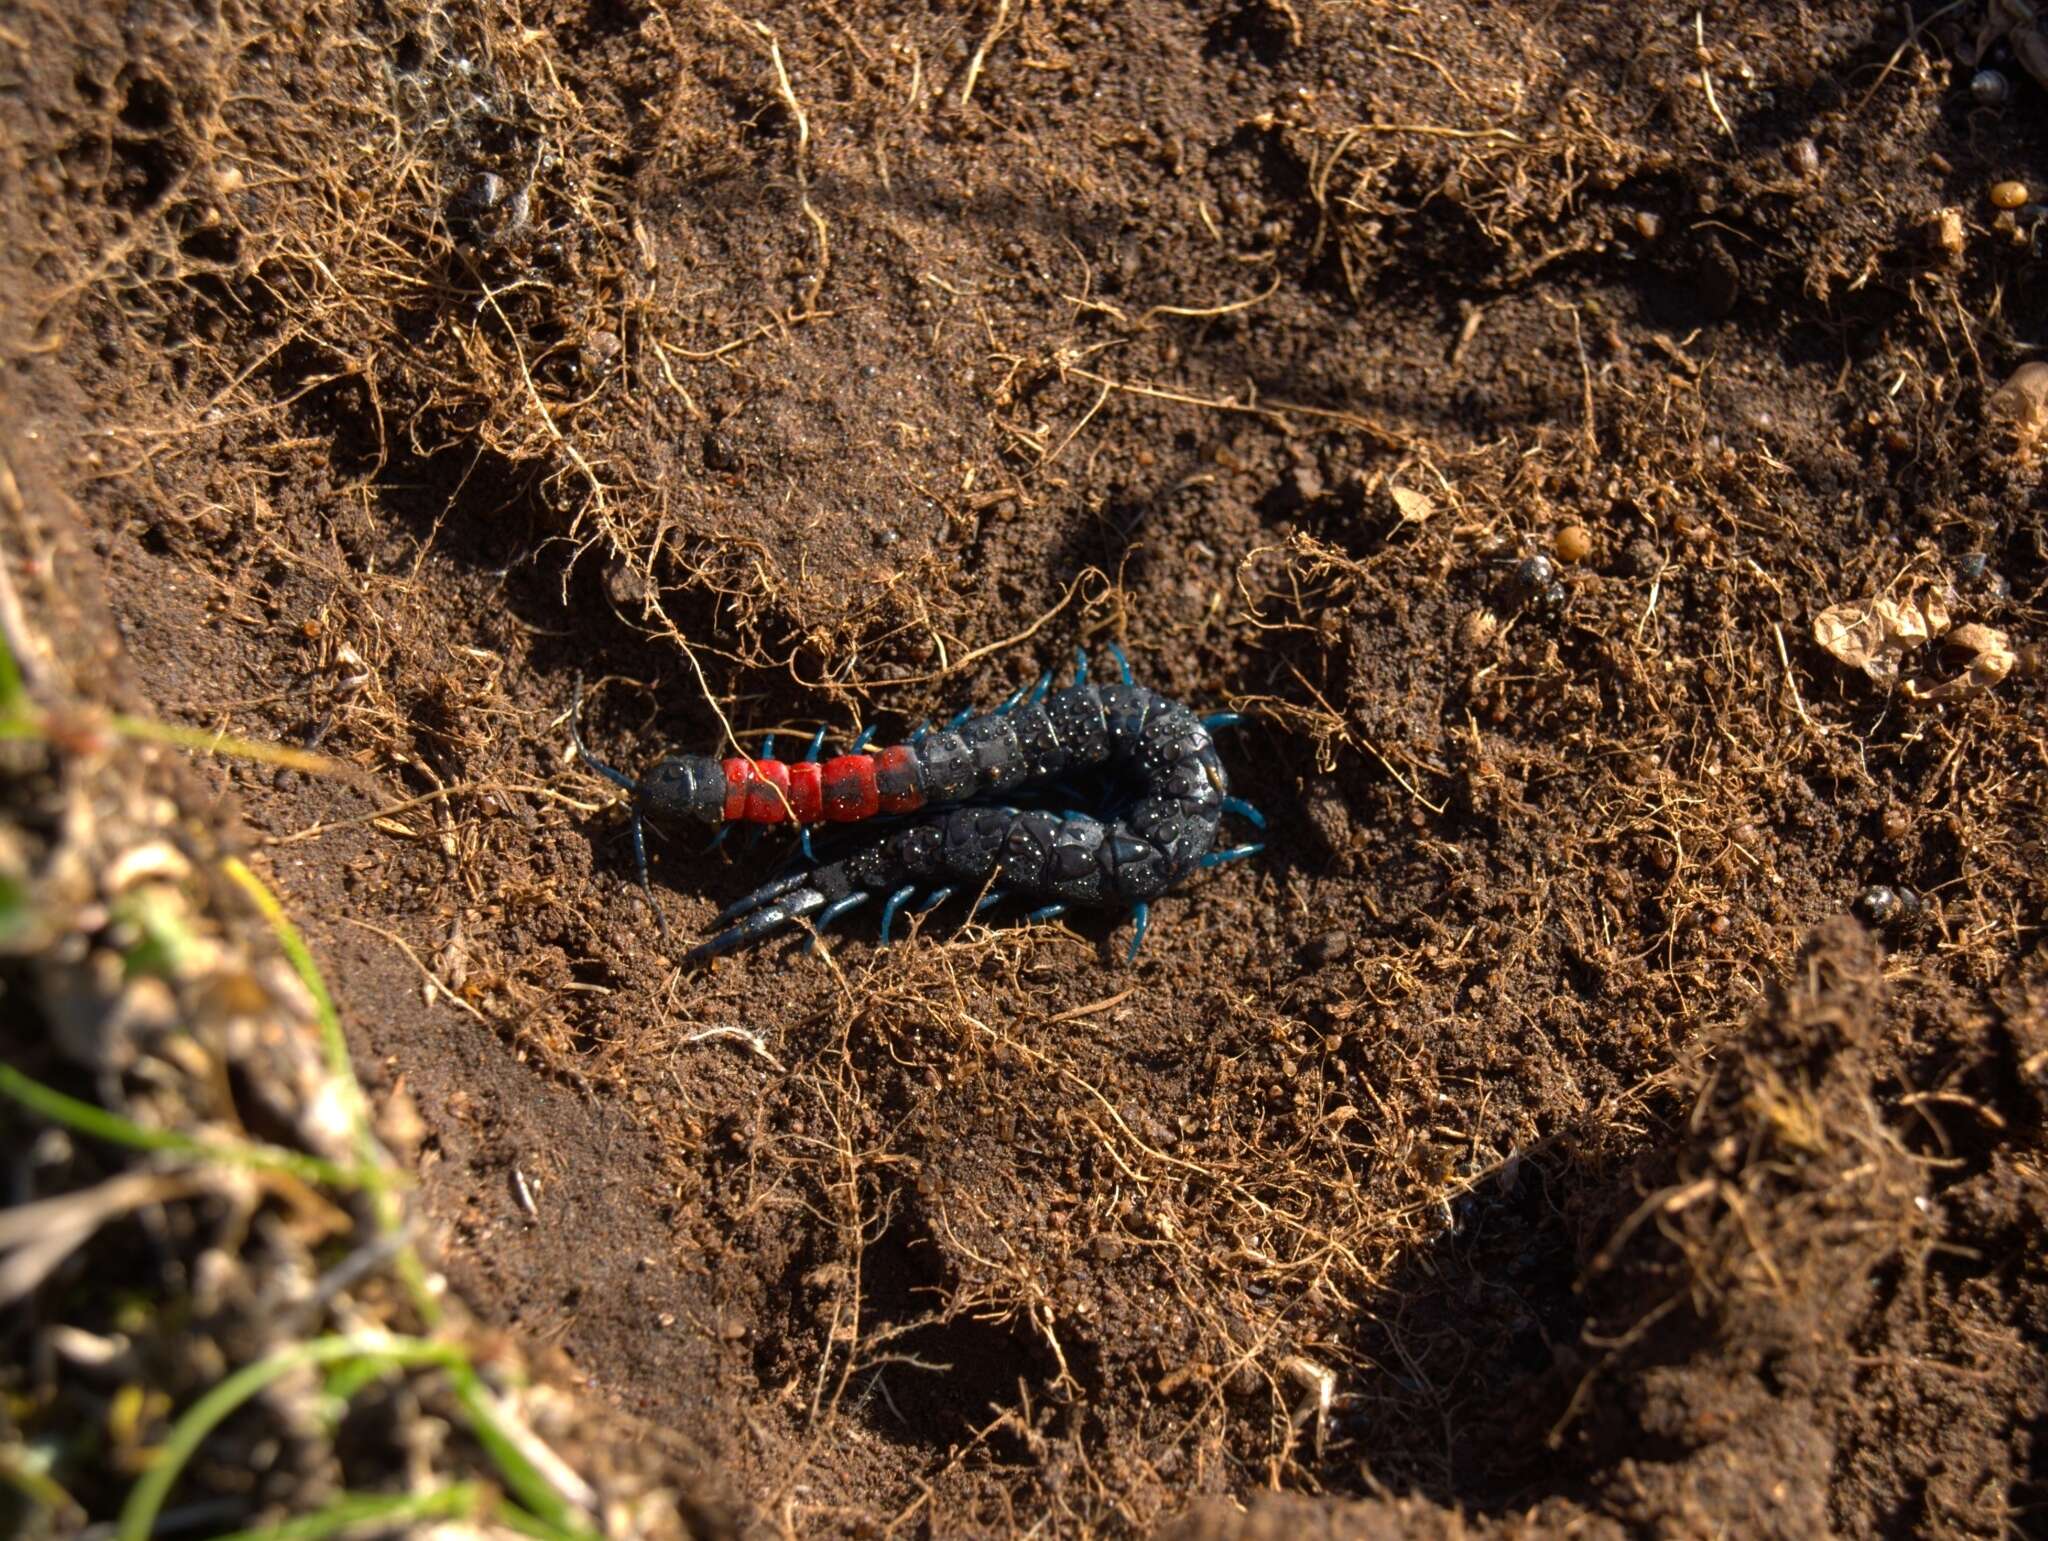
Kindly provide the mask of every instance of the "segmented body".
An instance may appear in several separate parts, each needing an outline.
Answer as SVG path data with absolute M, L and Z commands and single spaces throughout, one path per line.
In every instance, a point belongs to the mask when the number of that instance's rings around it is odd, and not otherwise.
M 589 762 L 634 792 L 637 812 L 687 814 L 708 823 L 853 823 L 887 814 L 902 820 L 850 855 L 767 884 L 724 912 L 731 925 L 692 952 L 693 959 L 727 951 L 804 919 L 819 928 L 876 893 L 888 893 L 882 923 L 884 941 L 895 913 L 923 885 L 938 885 L 930 907 L 959 890 L 1024 893 L 1053 901 L 1035 913 L 1048 917 L 1070 905 L 1134 907 L 1142 940 L 1148 902 L 1177 885 L 1197 867 L 1251 853 L 1255 846 L 1216 850 L 1216 837 L 1226 811 L 1263 823 L 1249 806 L 1232 797 L 1206 721 L 1185 706 L 1131 681 L 1125 664 L 1122 683 L 1087 684 L 1084 660 L 1073 686 L 1048 694 L 1049 676 L 1032 695 L 907 743 L 818 761 L 671 756 L 639 782 Z M 1010 805 L 1086 771 L 1113 779 L 1109 816 Z

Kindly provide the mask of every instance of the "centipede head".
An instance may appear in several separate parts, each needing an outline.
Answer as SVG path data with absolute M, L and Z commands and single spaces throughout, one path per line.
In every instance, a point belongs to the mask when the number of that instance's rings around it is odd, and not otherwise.
M 636 801 L 643 810 L 653 815 L 690 817 L 712 825 L 723 820 L 728 784 L 722 761 L 710 756 L 684 755 L 665 758 L 634 786 Z

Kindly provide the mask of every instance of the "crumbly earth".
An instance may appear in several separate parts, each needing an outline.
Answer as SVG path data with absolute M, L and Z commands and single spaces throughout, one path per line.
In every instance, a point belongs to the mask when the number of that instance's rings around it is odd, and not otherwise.
M 2048 341 L 2048 96 L 1980 5 L 1319 4 L 1312 0 L 973 5 L 154 0 L 120 8 L 19 6 L 0 19 L 0 390 L 13 426 L 73 497 L 123 649 L 105 690 L 171 721 L 321 749 L 344 775 L 208 761 L 220 837 L 273 879 L 331 976 L 365 1085 L 418 1107 L 418 1201 L 452 1287 L 595 1410 L 589 1440 L 638 1439 L 748 1535 L 2028 1534 L 2048 1507 L 2048 1225 L 2043 433 L 1991 395 Z M 793 937 L 694 971 L 674 961 L 782 852 L 657 830 L 650 916 L 613 792 L 567 752 L 578 685 L 592 750 L 621 765 L 878 719 L 884 740 L 1116 640 L 1157 690 L 1247 715 L 1224 749 L 1234 788 L 1267 812 L 1267 848 L 1164 899 L 1135 966 L 1115 914 L 1027 928 L 941 909 L 885 952 L 853 915 L 818 956 Z M 1920 701 L 1815 645 L 1827 606 L 1931 591 L 2011 644 L 2010 672 L 1973 699 Z M 1923 684 L 1966 669 L 1938 638 L 1900 661 Z

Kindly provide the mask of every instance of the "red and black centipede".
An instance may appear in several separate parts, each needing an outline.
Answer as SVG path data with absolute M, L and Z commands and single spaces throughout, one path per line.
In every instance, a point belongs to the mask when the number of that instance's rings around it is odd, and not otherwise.
M 1255 854 L 1261 844 L 1217 845 L 1226 814 L 1264 828 L 1259 811 L 1232 795 L 1210 734 L 1238 719 L 1227 712 L 1206 717 L 1135 682 L 1122 651 L 1113 647 L 1121 681 L 1090 684 L 1083 653 L 1070 686 L 1053 692 L 1050 673 L 984 715 L 960 714 L 942 730 L 921 732 L 908 742 L 870 751 L 865 732 L 848 753 L 821 760 L 822 730 L 797 763 L 774 759 L 772 737 L 759 758 L 671 755 L 638 780 L 589 756 L 571 711 L 571 735 L 584 762 L 630 795 L 635 863 L 652 905 L 643 829 L 645 816 L 682 816 L 715 826 L 796 824 L 808 858 L 812 828 L 890 819 L 888 827 L 841 859 L 800 868 L 740 899 L 720 915 L 722 930 L 689 952 L 688 962 L 716 956 L 802 921 L 818 934 L 840 916 L 881 895 L 880 940 L 886 946 L 896 914 L 921 893 L 920 913 L 964 891 L 981 892 L 977 912 L 1016 894 L 1047 899 L 1028 918 L 1049 920 L 1073 906 L 1132 909 L 1136 929 L 1126 959 L 1135 959 L 1149 923 L 1150 903 L 1199 869 Z M 1100 814 L 1041 804 L 1066 795 L 1073 779 L 1090 772 L 1105 785 Z

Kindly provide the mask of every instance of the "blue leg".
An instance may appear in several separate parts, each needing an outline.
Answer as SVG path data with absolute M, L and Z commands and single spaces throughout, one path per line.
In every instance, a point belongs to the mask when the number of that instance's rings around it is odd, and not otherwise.
M 848 752 L 852 754 L 858 754 L 864 751 L 876 734 L 878 727 L 878 723 L 869 723 L 861 732 L 853 743 Z
M 733 826 L 729 824 L 722 824 L 704 847 L 707 853 L 720 847 L 728 837 Z
M 1232 861 L 1242 859 L 1261 852 L 1265 847 L 1261 843 L 1241 845 L 1225 850 L 1211 852 L 1201 858 L 1199 865 L 1205 868 L 1210 868 Z
M 1000 889 L 992 889 L 977 902 L 974 912 L 977 915 L 999 903 L 1008 897 L 1007 891 Z
M 812 844 L 812 832 L 810 827 L 806 826 L 800 832 L 798 845 L 805 860 L 815 866 L 817 859 Z
M 953 896 L 955 890 L 951 887 L 942 887 L 934 892 L 912 912 L 917 915 L 922 915 L 940 906 Z
M 776 735 L 772 732 L 765 735 L 758 758 L 762 760 L 773 760 L 774 754 Z
M 1212 730 L 1237 726 L 1243 719 L 1240 713 L 1222 712 L 1208 715 L 1201 719 L 1203 728 Z
M 1076 648 L 1076 662 L 1072 685 L 1077 688 L 1085 685 L 1088 675 L 1088 660 L 1084 649 Z
M 1262 830 L 1266 828 L 1266 820 L 1262 813 L 1249 803 L 1235 797 L 1226 797 L 1222 804 L 1223 811 L 1241 818 Z
M 804 948 L 807 953 L 813 950 L 826 927 L 841 915 L 865 903 L 872 895 L 869 891 L 863 890 L 848 895 L 825 906 L 813 924 L 813 935 Z
M 915 885 L 905 885 L 891 894 L 885 904 L 880 917 L 879 944 L 885 947 L 890 944 L 890 932 L 894 919 L 900 908 L 915 892 Z
M 913 747 L 921 745 L 932 730 L 929 722 L 920 724 L 911 737 L 910 742 Z
M 1148 903 L 1140 902 L 1132 908 L 1135 927 L 1134 935 L 1127 953 L 1126 962 L 1127 966 L 1135 961 L 1146 934 L 1149 924 L 1150 908 Z
M 827 730 L 821 726 L 811 740 L 804 758 L 805 763 L 815 763 L 820 757 Z
M 1054 919 L 1067 912 L 1069 906 L 1064 903 L 1053 903 L 1034 910 L 1025 917 L 1025 924 L 1034 924 Z
M 1050 688 L 1053 677 L 1052 671 L 1048 670 L 1040 678 L 1033 688 L 1029 697 L 1029 704 L 1036 704 L 1043 700 Z
M 1014 709 L 1022 700 L 1028 687 L 1019 687 L 995 709 L 994 716 L 1005 716 Z
M 721 926 L 761 908 L 784 895 L 804 886 L 810 874 L 798 873 L 780 878 L 735 901 L 720 912 L 714 924 Z
M 950 719 L 946 727 L 946 731 L 953 731 L 962 725 L 967 719 L 973 715 L 973 709 L 971 705 L 963 708 Z
M 1119 669 L 1122 683 L 1127 686 L 1134 684 L 1133 674 L 1125 654 L 1119 645 L 1113 642 L 1108 647 Z

